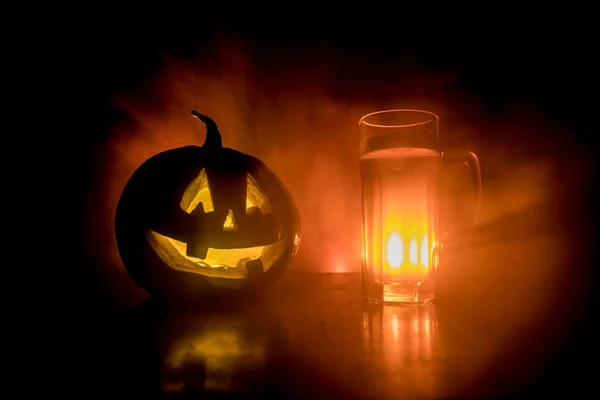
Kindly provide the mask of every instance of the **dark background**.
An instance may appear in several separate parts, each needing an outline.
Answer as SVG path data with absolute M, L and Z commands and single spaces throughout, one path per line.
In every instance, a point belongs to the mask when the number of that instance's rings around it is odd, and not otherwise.
M 399 5 L 397 10 L 373 9 L 368 12 L 339 10 L 339 14 L 324 16 L 318 8 L 291 6 L 287 11 L 254 11 L 244 17 L 232 16 L 224 11 L 209 11 L 201 7 L 177 10 L 77 10 L 73 17 L 57 19 L 46 28 L 37 30 L 38 50 L 33 58 L 44 65 L 47 73 L 42 80 L 48 98 L 43 100 L 55 134 L 40 140 L 54 150 L 50 167 L 59 178 L 46 188 L 62 194 L 51 199 L 57 211 L 53 216 L 76 215 L 73 220 L 60 217 L 54 222 L 64 231 L 60 241 L 82 242 L 81 227 L 84 216 L 84 200 L 96 182 L 96 147 L 107 138 L 110 127 L 125 117 L 110 101 L 115 92 L 142 92 L 148 79 L 161 70 L 165 54 L 191 59 L 203 52 L 210 58 L 214 41 L 226 35 L 247 46 L 254 59 L 265 71 L 277 64 L 263 60 L 288 59 L 304 55 L 308 68 L 322 57 L 337 59 L 341 66 L 333 90 L 336 96 L 348 99 L 373 96 L 377 92 L 382 98 L 395 95 L 386 91 L 390 81 L 418 76 L 418 65 L 433 71 L 450 71 L 459 77 L 464 90 L 474 94 L 489 115 L 501 114 L 518 103 L 524 109 L 533 108 L 544 115 L 545 119 L 569 132 L 569 141 L 564 148 L 593 148 L 597 124 L 595 116 L 597 78 L 593 32 L 589 9 L 526 10 L 522 9 L 457 10 L 435 13 L 431 10 L 408 10 Z M 102 354 L 102 335 L 65 340 L 62 331 L 82 329 L 86 321 L 114 312 L 106 288 L 94 286 L 96 271 L 85 267 L 95 262 L 82 243 L 61 260 L 63 267 L 59 273 L 52 273 L 54 285 L 45 301 L 54 311 L 49 319 L 57 329 L 53 356 L 47 359 L 50 368 L 62 358 L 60 354 L 77 353 L 83 344 L 96 340 L 100 347 L 91 354 Z M 596 357 L 595 296 L 589 296 L 581 313 L 589 317 L 578 322 L 561 349 L 531 387 L 563 388 L 572 385 L 593 389 L 592 367 L 584 367 Z M 585 167 L 593 169 L 591 176 L 561 203 L 562 210 L 569 210 L 570 224 L 565 226 L 571 240 L 578 243 L 580 275 L 588 279 L 595 279 L 592 267 L 597 258 L 593 252 L 595 233 L 591 222 L 595 216 L 593 205 L 597 203 L 594 162 Z M 78 368 L 108 369 L 90 355 L 88 365 L 72 366 L 72 379 L 78 376 Z M 540 136 L 528 138 L 528 144 L 554 142 L 553 137 Z

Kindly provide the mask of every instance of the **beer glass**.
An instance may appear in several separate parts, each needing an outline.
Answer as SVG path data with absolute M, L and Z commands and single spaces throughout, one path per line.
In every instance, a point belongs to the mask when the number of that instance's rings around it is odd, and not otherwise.
M 476 199 L 473 213 L 477 214 L 481 197 L 481 176 L 478 158 L 470 151 L 443 152 L 439 146 L 438 116 L 432 112 L 420 110 L 397 109 L 373 112 L 364 116 L 359 120 L 360 138 L 360 167 L 362 198 L 363 259 L 362 272 L 363 294 L 368 301 L 379 303 L 392 303 L 415 304 L 429 303 L 435 301 L 435 281 L 442 245 L 439 234 L 439 196 L 443 165 L 450 163 L 462 163 L 467 165 L 471 183 L 470 187 Z

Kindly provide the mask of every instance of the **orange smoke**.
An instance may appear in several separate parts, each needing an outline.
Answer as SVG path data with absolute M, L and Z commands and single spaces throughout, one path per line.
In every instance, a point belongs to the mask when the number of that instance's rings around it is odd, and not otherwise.
M 276 59 L 253 63 L 245 54 L 245 48 L 228 41 L 215 46 L 217 57 L 209 62 L 201 55 L 193 60 L 166 58 L 163 69 L 149 81 L 143 93 L 120 93 L 114 96 L 115 103 L 128 117 L 122 124 L 114 126 L 110 136 L 100 148 L 97 191 L 91 195 L 88 231 L 90 250 L 95 257 L 116 270 L 122 270 L 113 231 L 114 214 L 119 197 L 129 177 L 142 162 L 163 150 L 191 144 L 201 145 L 204 140 L 204 127 L 188 114 L 194 108 L 212 117 L 218 124 L 223 137 L 223 144 L 259 158 L 281 178 L 294 197 L 300 212 L 302 233 L 302 245 L 293 267 L 318 272 L 347 272 L 359 270 L 361 255 L 360 177 L 358 171 L 358 119 L 367 112 L 389 103 L 375 97 L 355 100 L 334 93 L 331 83 L 335 78 L 335 70 L 344 66 L 333 58 L 303 59 Z M 410 104 L 439 109 L 437 100 L 414 97 L 394 100 L 393 104 Z M 445 87 L 451 79 L 431 73 L 420 83 L 436 87 Z
M 426 108 L 439 114 L 442 144 L 447 148 L 466 148 L 480 157 L 483 179 L 483 199 L 478 224 L 490 231 L 500 231 L 505 216 L 550 199 L 560 191 L 556 155 L 564 150 L 563 138 L 568 137 L 568 132 L 558 132 L 538 112 L 519 103 L 504 113 L 491 114 L 477 98 L 460 87 L 460 74 L 434 72 L 419 67 L 407 68 L 379 84 L 370 82 L 375 67 L 365 67 L 361 76 L 338 78 L 359 59 L 332 53 L 331 57 L 300 54 L 296 57 L 251 57 L 247 48 L 230 41 L 217 43 L 209 61 L 202 53 L 192 60 L 165 58 L 162 70 L 148 81 L 143 92 L 116 94 L 114 102 L 129 118 L 115 127 L 98 151 L 97 191 L 89 196 L 87 233 L 90 252 L 115 272 L 123 271 L 113 232 L 114 214 L 119 197 L 129 177 L 142 162 L 163 150 L 191 144 L 202 145 L 205 128 L 189 115 L 193 108 L 214 118 L 223 136 L 223 144 L 259 158 L 283 180 L 295 199 L 301 218 L 302 246 L 291 268 L 319 272 L 359 272 L 361 256 L 361 201 L 358 165 L 358 118 L 372 110 L 394 107 Z M 450 189 L 464 184 L 458 174 L 448 185 L 447 197 L 454 202 L 443 210 L 442 227 L 448 231 L 465 222 L 462 217 L 468 205 L 461 191 Z M 548 213 L 545 223 L 561 226 L 563 221 Z M 466 241 L 467 235 L 454 236 L 455 244 Z M 581 157 L 565 153 L 560 156 L 583 160 Z M 353 82 L 360 96 L 351 96 Z M 495 246 L 508 239 L 500 235 Z M 545 279 L 551 279 L 551 271 L 544 271 Z
M 577 216 L 577 201 L 568 197 L 587 183 L 590 155 L 574 144 L 569 132 L 553 126 L 542 114 L 524 104 L 515 104 L 493 115 L 474 95 L 461 89 L 459 73 L 435 73 L 422 68 L 401 70 L 382 83 L 370 83 L 377 70 L 365 68 L 362 75 L 341 79 L 344 70 L 360 60 L 330 55 L 259 59 L 247 56 L 245 47 L 222 43 L 215 45 L 217 57 L 208 61 L 201 54 L 194 60 L 166 59 L 162 70 L 148 82 L 144 93 L 119 93 L 114 102 L 129 118 L 115 127 L 98 151 L 97 185 L 88 202 L 86 236 L 90 253 L 106 268 L 105 275 L 115 273 L 126 277 L 116 246 L 113 228 L 116 205 L 127 180 L 142 162 L 163 150 L 192 144 L 201 145 L 204 140 L 204 128 L 189 112 L 194 108 L 218 122 L 224 145 L 259 158 L 283 180 L 298 205 L 301 220 L 302 246 L 290 269 L 319 272 L 360 272 L 361 251 L 361 197 L 358 164 L 358 119 L 373 110 L 405 107 L 431 110 L 439 115 L 442 145 L 448 149 L 458 148 L 470 150 L 479 156 L 482 170 L 483 191 L 481 211 L 474 230 L 468 233 L 470 205 L 459 166 L 443 188 L 447 203 L 442 208 L 441 223 L 442 235 L 447 235 L 440 270 L 440 298 L 447 297 L 460 306 L 452 313 L 460 320 L 461 309 L 480 314 L 481 326 L 472 327 L 482 339 L 481 365 L 503 358 L 510 339 L 534 326 L 546 326 L 556 334 L 560 329 L 545 317 L 563 289 L 564 308 L 561 315 L 552 315 L 560 322 L 584 300 L 586 274 L 576 275 L 584 259 L 575 262 Z

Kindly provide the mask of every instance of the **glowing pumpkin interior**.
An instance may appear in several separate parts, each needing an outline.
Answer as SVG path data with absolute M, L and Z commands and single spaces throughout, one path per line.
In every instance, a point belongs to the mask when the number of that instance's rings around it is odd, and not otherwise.
M 195 257 L 188 255 L 187 243 L 165 236 L 150 230 L 147 233 L 148 242 L 162 261 L 173 269 L 190 272 L 212 277 L 220 277 L 234 279 L 241 279 L 247 277 L 249 265 L 261 266 L 263 271 L 268 271 L 282 256 L 286 247 L 286 240 L 280 238 L 273 243 L 260 246 L 219 249 L 221 248 L 209 248 L 204 258 Z M 207 214 L 215 211 L 206 170 L 202 169 L 197 177 L 189 184 L 182 197 L 179 207 L 189 215 L 198 207 L 202 207 Z M 248 214 L 259 211 L 263 215 L 269 215 L 272 211 L 269 199 L 256 181 L 251 175 L 247 174 L 246 210 Z M 239 230 L 233 210 L 229 210 L 222 227 L 223 232 L 235 232 Z

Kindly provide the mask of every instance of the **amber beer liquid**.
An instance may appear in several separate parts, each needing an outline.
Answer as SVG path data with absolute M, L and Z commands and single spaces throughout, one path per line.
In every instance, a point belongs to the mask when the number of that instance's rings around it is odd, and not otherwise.
M 369 300 L 378 302 L 425 303 L 434 300 L 434 278 L 437 265 L 437 201 L 438 179 L 440 164 L 440 153 L 432 149 L 406 147 L 374 150 L 360 156 L 360 171 L 362 183 L 363 239 L 363 278 L 364 292 Z
M 441 250 L 438 227 L 439 186 L 442 166 L 450 164 L 466 165 L 471 184 L 469 192 L 473 200 L 472 214 L 461 229 L 453 231 L 451 235 L 465 235 L 471 230 L 478 214 L 481 197 L 481 174 L 477 155 L 467 150 L 441 151 L 439 143 L 439 116 L 429 111 L 409 109 L 396 109 L 371 112 L 360 119 L 359 163 L 361 178 L 362 202 L 363 254 L 362 279 L 364 296 L 369 302 L 417 304 L 429 303 L 435 300 L 435 282 Z M 448 180 L 446 170 L 443 179 Z

